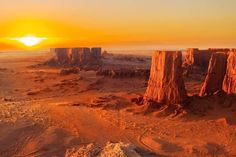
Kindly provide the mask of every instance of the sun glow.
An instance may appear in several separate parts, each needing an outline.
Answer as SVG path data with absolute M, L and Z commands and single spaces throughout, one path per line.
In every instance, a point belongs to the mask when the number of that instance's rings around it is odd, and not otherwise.
M 31 47 L 39 44 L 43 41 L 47 39 L 45 37 L 41 37 L 29 36 L 25 36 L 23 37 L 16 38 L 12 39 L 15 40 L 23 44 L 28 47 Z

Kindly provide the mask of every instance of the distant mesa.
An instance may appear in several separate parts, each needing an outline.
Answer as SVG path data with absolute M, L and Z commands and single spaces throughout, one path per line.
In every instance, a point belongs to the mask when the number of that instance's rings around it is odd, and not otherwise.
M 182 53 L 179 51 L 155 51 L 152 57 L 152 63 L 150 76 L 147 89 L 143 99 L 146 101 L 151 101 L 164 104 L 182 104 L 186 98 L 187 96 L 186 92 L 183 78 L 182 73 Z
M 223 84 L 223 89 L 226 93 L 231 94 L 236 94 L 236 50 L 231 50 L 231 53 L 230 51 L 227 63 L 227 68 L 226 73 Z
M 206 75 L 205 81 L 199 95 L 202 96 L 212 95 L 217 92 L 220 91 L 222 91 L 222 86 L 224 78 L 226 72 L 227 62 L 227 54 L 223 52 L 218 52 L 220 53 L 213 53 L 210 60 L 207 76 Z
M 53 48 L 50 50 L 54 55 L 54 57 L 48 61 L 47 60 L 46 64 L 54 66 L 71 66 L 90 67 L 95 67 L 100 65 L 102 56 L 101 54 L 102 50 L 100 47 L 93 48 L 89 49 L 91 48 L 81 47 L 83 48 Z

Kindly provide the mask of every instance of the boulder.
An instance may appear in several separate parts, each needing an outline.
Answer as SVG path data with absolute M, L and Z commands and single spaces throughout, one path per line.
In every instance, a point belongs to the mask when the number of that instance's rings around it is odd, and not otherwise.
M 87 145 L 74 147 L 66 150 L 66 152 L 65 157 L 141 157 L 141 155 L 136 151 L 139 150 L 138 147 L 132 144 L 127 144 L 122 142 L 116 143 L 107 142 L 107 144 L 103 147 L 101 147 L 92 143 Z M 148 152 L 148 154 L 152 154 L 150 153 Z M 154 156 L 153 154 L 152 156 Z
M 216 53 L 212 54 L 209 65 L 208 72 L 201 90 L 199 94 L 199 96 L 203 96 L 212 95 L 218 91 L 221 91 L 222 89 L 222 85 L 226 71 L 227 63 L 227 54 L 222 52 L 220 53 Z
M 159 103 L 170 104 L 182 104 L 185 100 L 187 96 L 182 74 L 182 53 L 179 51 L 157 51 L 153 54 L 152 59 L 152 64 L 151 69 L 150 76 L 147 89 L 143 99 L 146 101 L 150 101 Z
M 231 94 L 236 94 L 236 50 L 232 50 L 229 54 L 227 62 L 227 68 L 226 73 L 223 84 L 223 89 L 226 93 Z

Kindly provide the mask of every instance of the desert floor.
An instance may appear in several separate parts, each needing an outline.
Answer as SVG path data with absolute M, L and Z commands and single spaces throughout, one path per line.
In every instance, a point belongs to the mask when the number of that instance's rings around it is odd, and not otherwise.
M 127 78 L 119 79 L 96 76 L 96 71 L 82 71 L 78 74 L 60 75 L 61 68 L 39 67 L 29 67 L 35 65 L 45 60 L 46 56 L 38 57 L 31 56 L 23 58 L 0 59 L 0 157 L 10 157 L 14 156 L 21 157 L 35 156 L 40 157 L 64 156 L 67 149 L 94 143 L 101 146 L 105 145 L 108 141 L 130 143 L 136 145 L 141 156 L 236 156 L 236 107 L 235 102 L 229 102 L 227 98 L 222 101 L 219 97 L 200 98 L 192 96 L 190 105 L 197 106 L 197 107 L 178 115 L 174 114 L 166 114 L 160 111 L 148 114 L 138 113 L 140 106 L 133 104 L 130 100 L 144 94 L 147 84 L 147 80 L 140 78 Z M 186 80 L 186 86 L 188 87 L 190 95 L 196 94 L 200 87 L 202 78 L 195 77 Z

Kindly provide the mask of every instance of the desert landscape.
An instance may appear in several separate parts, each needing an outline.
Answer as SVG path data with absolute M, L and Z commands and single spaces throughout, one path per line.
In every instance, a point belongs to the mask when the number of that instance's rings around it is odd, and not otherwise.
M 236 157 L 236 27 L 235 0 L 99 0 L 0 0 L 0 152 L 0 157 Z
M 34 56 L 25 55 L 19 58 L 12 56 L 11 59 L 1 58 L 0 69 L 1 80 L 0 131 L 0 154 L 4 157 L 15 156 L 19 157 L 34 156 L 44 157 L 61 156 L 69 157 L 116 156 L 193 156 L 236 156 L 236 120 L 235 116 L 236 108 L 235 88 L 236 53 L 234 49 L 209 49 L 205 50 L 189 49 L 185 52 L 177 51 L 153 51 L 153 56 L 114 54 L 104 51 L 100 48 L 56 48 Z

